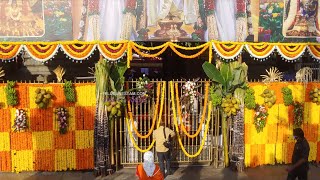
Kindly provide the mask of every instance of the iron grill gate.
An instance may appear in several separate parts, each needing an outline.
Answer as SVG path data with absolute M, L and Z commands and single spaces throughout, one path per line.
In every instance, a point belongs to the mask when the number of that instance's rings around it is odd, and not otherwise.
M 214 168 L 221 165 L 221 155 L 222 149 L 221 144 L 221 139 L 219 111 L 213 109 L 211 117 L 210 125 L 204 147 L 200 155 L 195 158 L 188 158 L 181 149 L 176 139 L 174 141 L 174 149 L 171 156 L 173 166 L 188 164 L 207 165 L 213 164 Z M 152 125 L 154 111 L 156 100 L 157 83 L 164 81 L 159 80 L 151 80 L 154 84 L 154 93 L 153 98 L 149 99 L 144 103 L 139 103 L 131 102 L 131 110 L 133 115 L 133 119 L 137 122 L 137 128 L 140 134 L 144 135 L 148 133 Z M 131 141 L 125 121 L 119 121 L 118 124 L 119 131 L 118 132 L 119 137 L 116 141 L 119 146 L 120 158 L 120 164 L 126 167 L 133 166 L 143 162 L 143 153 L 136 150 Z M 166 82 L 166 86 L 163 111 L 162 116 L 162 121 L 164 121 L 168 127 L 175 130 L 172 110 L 171 105 L 170 87 L 169 82 Z M 200 146 L 201 140 L 204 134 L 205 127 L 203 125 L 202 129 L 198 136 L 194 138 L 188 138 L 180 129 L 180 136 L 185 148 L 189 154 L 195 154 L 198 150 Z M 204 102 L 203 97 L 196 105 L 195 111 L 191 112 L 190 118 L 191 124 L 189 134 L 194 134 L 198 129 Z M 152 141 L 152 133 L 148 138 L 143 139 L 136 136 L 132 128 L 130 129 L 138 146 L 142 149 L 148 148 Z M 201 80 L 196 83 L 202 85 L 196 90 L 203 95 L 205 94 L 205 80 Z M 137 81 L 127 81 L 126 85 L 128 89 L 135 88 Z M 179 89 L 179 96 L 181 96 L 182 90 L 182 85 L 187 81 L 179 81 L 177 80 L 173 83 L 178 83 Z M 155 147 L 150 150 L 155 153 Z M 157 157 L 155 154 L 155 161 L 157 162 Z M 160 100 L 159 102 L 159 110 L 160 108 Z M 161 99 L 161 92 L 160 97 Z

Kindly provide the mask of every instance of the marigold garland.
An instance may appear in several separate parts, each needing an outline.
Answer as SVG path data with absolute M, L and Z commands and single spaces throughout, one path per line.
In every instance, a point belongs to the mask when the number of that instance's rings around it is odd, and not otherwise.
M 79 46 L 79 48 L 75 45 L 70 44 L 68 45 L 61 45 L 61 47 L 67 56 L 68 55 L 70 58 L 78 60 L 83 60 L 89 57 L 93 52 L 96 48 L 97 45 L 95 43 L 94 45 L 90 44 L 82 44 L 81 49 Z
M 115 47 L 113 46 L 109 43 L 105 44 L 98 44 L 98 48 L 100 52 L 104 57 L 105 58 L 111 60 L 117 60 L 124 56 L 125 52 L 126 51 L 128 47 L 128 43 L 119 44 L 116 46 Z
M 131 125 L 130 125 L 128 116 L 127 112 L 124 113 L 126 113 L 125 117 L 127 128 L 128 126 L 128 131 L 130 138 L 130 139 L 133 144 L 135 148 L 136 149 L 140 152 L 143 153 L 148 151 L 154 146 L 155 140 L 152 141 L 149 147 L 145 149 L 141 149 L 136 143 L 131 130 L 129 129 L 131 129 Z M 160 105 L 159 119 L 158 120 L 157 129 L 160 125 L 160 123 L 162 120 L 163 105 Z M 166 87 L 166 83 L 164 80 L 163 85 L 163 91 L 165 92 Z M 162 99 L 165 97 L 163 96 L 160 98 Z
M 38 61 L 42 61 L 43 62 L 48 60 L 52 58 L 58 52 L 59 46 L 60 45 L 41 45 L 37 44 L 39 45 L 25 45 L 24 48 L 30 56 L 34 59 Z
M 179 131 L 178 125 L 176 112 L 174 100 L 172 100 L 172 106 L 174 122 L 177 133 L 177 135 L 178 141 L 182 150 L 187 157 L 192 158 L 199 156 L 202 151 L 202 150 L 204 146 L 208 131 L 209 127 L 209 123 L 211 120 L 212 103 L 210 101 L 209 104 L 208 114 L 206 126 L 204 134 L 204 136 L 202 139 L 199 149 L 196 153 L 192 155 L 187 152 L 183 144 L 180 136 Z M 174 86 L 172 80 L 170 83 L 171 95 L 171 99 L 174 99 Z
M 209 48 L 209 44 L 211 43 L 206 43 L 202 50 L 201 50 L 197 53 L 193 55 L 186 55 L 179 52 L 176 48 L 175 44 L 171 44 L 169 45 L 172 50 L 179 56 L 183 58 L 190 59 L 196 58 L 197 57 L 201 55 L 205 51 Z M 189 50 L 199 49 L 200 48 L 196 47 Z M 182 48 L 186 50 L 188 48 Z
M 273 50 L 277 47 L 276 46 L 267 44 L 259 45 L 252 45 L 246 44 L 245 46 L 248 51 L 252 57 L 253 56 L 254 58 L 263 59 L 268 57 L 275 51 Z
M 312 57 L 319 60 L 320 58 L 320 45 L 309 45 L 307 48 L 309 52 Z
M 294 60 L 300 57 L 304 52 L 307 46 L 305 45 L 285 46 L 287 45 L 279 45 L 276 47 L 280 55 L 287 60 Z
M 165 43 L 162 49 L 158 52 L 154 54 L 150 54 L 141 52 L 136 46 L 136 44 L 134 44 L 131 46 L 134 51 L 139 55 L 143 57 L 152 58 L 160 56 L 168 47 L 169 45 L 169 43 Z M 154 48 L 149 48 L 151 49 L 147 49 L 150 50 L 154 50 Z
M 220 57 L 224 59 L 231 60 L 235 58 L 241 54 L 244 47 L 244 45 L 238 44 L 234 44 L 216 43 L 212 43 L 213 48 Z
M 140 138 L 146 139 L 147 138 L 151 135 L 154 129 L 156 122 L 158 114 L 158 111 L 160 99 L 160 83 L 158 83 L 157 86 L 157 94 L 156 99 L 157 97 L 155 108 L 153 120 L 151 127 L 151 128 L 146 135 L 141 135 L 138 131 L 136 127 L 134 126 L 134 122 L 133 115 L 131 111 L 131 107 L 130 100 L 127 101 L 128 105 L 128 112 L 130 120 L 132 123 L 133 130 L 134 130 L 136 135 Z M 160 105 L 162 108 L 164 101 L 164 89 L 162 86 L 161 101 L 161 105 Z
M 198 136 L 198 135 L 202 129 L 202 126 L 205 120 L 205 116 L 206 112 L 208 97 L 209 87 L 210 85 L 207 81 L 205 85 L 204 106 L 202 113 L 201 120 L 198 128 L 196 132 L 192 135 L 188 133 L 183 122 L 182 121 L 183 118 L 182 117 L 180 104 L 179 95 L 178 85 L 176 82 L 175 85 L 176 102 L 177 104 L 178 116 L 181 121 L 181 123 L 180 121 L 182 131 L 190 138 L 194 138 Z M 175 100 L 173 99 L 172 99 L 173 101 Z
M 4 60 L 11 59 L 15 57 L 19 54 L 23 47 L 24 46 L 19 44 L 17 45 L 10 44 L 6 46 L 4 44 L 0 44 L 0 59 Z

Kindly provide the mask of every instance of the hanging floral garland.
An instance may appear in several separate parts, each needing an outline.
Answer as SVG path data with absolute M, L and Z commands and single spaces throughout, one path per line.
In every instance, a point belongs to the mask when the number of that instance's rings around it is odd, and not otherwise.
M 35 44 L 33 45 L 25 45 L 24 48 L 26 51 L 34 60 L 44 62 L 54 57 L 56 53 L 57 53 L 59 49 L 59 45 L 58 44 L 46 45 Z
M 73 44 L 62 44 L 61 47 L 66 55 L 73 59 L 78 60 L 84 60 L 88 58 L 93 52 L 96 48 L 97 45 L 95 44 L 83 44 L 79 45 Z
M 26 111 L 22 109 L 17 109 L 15 115 L 14 126 L 13 124 L 14 131 L 18 131 L 19 132 L 24 131 L 27 127 L 27 118 Z
M 251 109 L 255 109 L 256 105 L 255 100 L 255 92 L 253 88 L 250 88 L 246 90 L 245 99 L 244 98 L 245 106 L 246 108 Z
M 60 107 L 56 109 L 57 120 L 59 124 L 59 130 L 60 134 L 65 134 L 67 132 L 68 124 L 68 119 L 69 115 L 67 109 L 63 107 Z
M 6 45 L 4 44 L 0 44 L 0 59 L 5 60 L 12 59 L 16 57 L 21 51 L 23 47 L 23 45 L 15 44 Z
M 240 53 L 241 54 L 244 47 L 244 45 L 242 44 L 233 44 L 219 43 L 213 42 L 215 43 L 212 43 L 213 48 L 217 54 L 219 56 L 223 59 L 227 60 L 234 60 L 239 57 Z
M 210 48 L 211 43 L 209 42 L 207 43 L 206 43 L 202 45 L 194 47 L 186 47 L 180 46 L 174 43 L 170 43 L 169 45 L 172 50 L 179 56 L 183 58 L 190 59 L 196 58 L 200 56 L 202 54 L 209 48 Z M 176 49 L 191 50 L 195 50 L 202 49 L 199 52 L 193 55 L 186 55 L 181 53 Z M 209 60 L 213 59 L 212 58 L 212 53 L 210 53 L 209 56 Z
M 119 43 L 119 44 L 115 46 L 111 43 L 107 43 L 103 44 L 102 43 L 98 44 L 98 48 L 101 54 L 105 58 L 112 61 L 115 61 L 121 58 L 125 55 L 125 51 L 127 50 L 128 46 L 128 42 L 123 42 L 125 43 Z
M 307 48 L 310 55 L 315 59 L 320 60 L 320 45 L 309 45 Z
M 304 108 L 302 103 L 296 102 L 294 104 L 294 111 L 293 109 L 294 117 L 294 126 L 297 127 L 301 127 L 301 126 L 303 122 L 303 118 Z
M 133 42 L 132 42 L 130 47 L 139 55 L 143 57 L 152 58 L 160 56 L 169 46 L 170 43 L 169 42 L 165 43 L 162 45 L 154 47 L 147 47 L 141 46 Z M 140 49 L 147 50 L 147 51 L 151 51 L 161 49 L 161 50 L 154 54 L 145 53 L 140 50 Z M 132 56 L 131 59 L 129 60 L 132 60 Z
M 258 133 L 263 131 L 263 129 L 266 125 L 267 115 L 268 117 L 267 109 L 264 107 L 266 106 L 256 105 L 254 119 L 254 124 Z
M 267 44 L 262 44 L 256 45 L 250 44 L 246 44 L 245 46 L 251 57 L 258 59 L 262 59 L 264 60 L 268 58 L 274 51 L 274 50 L 276 47 L 275 45 Z
M 290 61 L 293 61 L 299 58 L 304 53 L 307 46 L 305 45 L 292 45 L 294 46 L 286 45 L 277 45 L 277 50 L 283 59 Z

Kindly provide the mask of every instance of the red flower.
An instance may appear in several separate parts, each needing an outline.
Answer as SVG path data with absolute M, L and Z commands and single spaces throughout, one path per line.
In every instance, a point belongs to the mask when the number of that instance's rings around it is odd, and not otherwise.
M 215 9 L 214 5 L 214 1 L 212 0 L 206 0 L 205 3 L 205 9 L 208 10 L 214 10 Z
M 245 0 L 237 0 L 237 13 L 244 13 L 246 9 L 246 5 L 244 1 Z
M 126 6 L 126 8 L 134 10 L 136 7 L 136 0 L 128 0 Z

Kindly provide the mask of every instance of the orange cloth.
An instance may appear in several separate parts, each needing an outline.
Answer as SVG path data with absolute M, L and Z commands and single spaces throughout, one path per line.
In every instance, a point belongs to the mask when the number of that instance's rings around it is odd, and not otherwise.
M 136 171 L 136 175 L 139 179 L 140 180 L 164 180 L 164 177 L 160 170 L 159 166 L 157 164 L 152 177 L 148 177 L 146 173 L 143 168 L 143 166 L 141 163 L 139 166 L 138 164 Z

